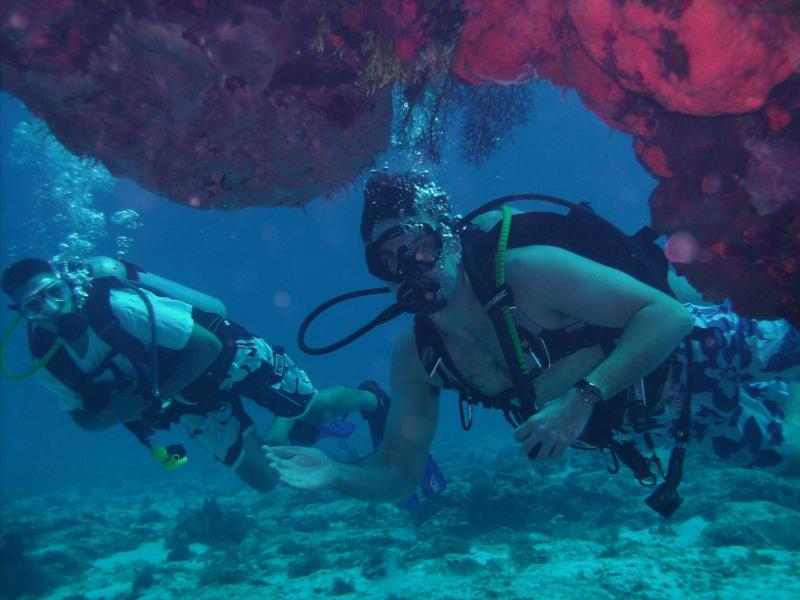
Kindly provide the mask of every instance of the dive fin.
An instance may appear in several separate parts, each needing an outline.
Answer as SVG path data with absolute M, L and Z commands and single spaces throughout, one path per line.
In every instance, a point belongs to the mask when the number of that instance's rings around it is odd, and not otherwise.
M 444 490 L 447 484 L 446 478 L 430 453 L 427 458 L 423 475 L 420 481 L 419 486 L 426 497 L 430 498 L 436 496 Z M 419 495 L 415 492 L 406 500 L 397 505 L 399 508 L 411 510 L 420 506 L 421 502 Z
M 370 433 L 373 449 L 377 449 L 382 440 L 391 403 L 391 398 L 374 380 L 368 380 L 359 385 L 359 389 L 372 393 L 377 399 L 378 403 L 375 409 L 368 411 L 361 411 L 361 414 L 369 426 Z
M 326 438 L 331 438 L 344 439 L 350 436 L 356 428 L 356 425 L 343 418 L 341 419 L 336 419 L 325 425 L 318 426 L 302 421 L 296 422 L 289 434 L 289 440 L 291 445 L 296 445 L 309 447 Z
M 426 497 L 434 497 L 443 491 L 447 485 L 447 479 L 430 453 L 427 458 L 424 473 L 420 485 Z

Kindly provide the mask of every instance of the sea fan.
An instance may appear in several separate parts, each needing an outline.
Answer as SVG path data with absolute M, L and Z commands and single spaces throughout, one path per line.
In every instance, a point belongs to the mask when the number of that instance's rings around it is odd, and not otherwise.
M 457 126 L 459 151 L 463 160 L 477 167 L 513 138 L 513 129 L 528 122 L 533 106 L 533 94 L 530 86 L 475 86 L 463 84 L 451 75 L 422 85 L 405 87 L 395 98 L 395 145 L 434 162 L 441 162 L 443 145 L 447 142 L 447 132 Z

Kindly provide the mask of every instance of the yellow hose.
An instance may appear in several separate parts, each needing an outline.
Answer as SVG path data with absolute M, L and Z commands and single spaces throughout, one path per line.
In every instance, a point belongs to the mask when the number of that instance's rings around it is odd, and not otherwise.
M 19 322 L 24 318 L 20 315 L 16 315 L 4 332 L 2 340 L 0 343 L 0 373 L 9 380 L 17 381 L 25 379 L 35 373 L 40 369 L 45 366 L 61 347 L 63 342 L 61 338 L 57 338 L 53 344 L 43 356 L 35 362 L 33 366 L 26 370 L 20 373 L 12 373 L 6 367 L 6 353 L 12 335 Z
M 498 288 L 505 284 L 505 261 L 508 242 L 510 231 L 512 212 L 509 206 L 503 204 L 501 208 L 503 215 L 501 229 L 497 249 L 495 261 L 495 268 L 496 284 Z M 524 374 L 528 375 L 530 372 L 528 365 L 525 359 L 515 322 L 510 307 L 506 306 L 501 309 L 511 340 L 513 348 L 521 369 Z

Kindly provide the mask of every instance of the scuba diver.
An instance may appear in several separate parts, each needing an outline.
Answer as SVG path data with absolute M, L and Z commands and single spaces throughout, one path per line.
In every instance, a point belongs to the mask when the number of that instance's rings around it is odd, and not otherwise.
M 318 450 L 293 447 L 263 447 L 283 482 L 297 489 L 336 489 L 371 502 L 401 498 L 417 478 L 437 427 L 440 389 L 457 390 L 462 428 L 471 427 L 475 405 L 501 410 L 512 426 L 519 451 L 534 461 L 558 459 L 569 446 L 606 451 L 612 474 L 622 462 L 650 492 L 645 502 L 666 519 L 683 502 L 678 490 L 687 444 L 735 464 L 797 472 L 800 463 L 796 446 L 800 405 L 787 402 L 786 381 L 800 379 L 800 333 L 785 323 L 742 319 L 724 306 L 702 307 L 678 302 L 668 286 L 669 265 L 649 228 L 629 237 L 585 206 L 533 193 L 497 199 L 460 219 L 452 218 L 448 196 L 424 174 L 373 175 L 366 185 L 361 230 L 369 272 L 388 283 L 388 288 L 352 292 L 326 302 L 307 318 L 300 330 L 301 349 L 317 353 L 332 351 L 405 311 L 415 315 L 413 328 L 398 340 L 391 356 L 391 406 L 382 447 L 356 465 L 335 463 Z M 348 338 L 321 348 L 309 348 L 303 340 L 308 326 L 319 313 L 349 298 L 389 291 L 396 295 L 397 302 Z M 569 213 L 514 211 L 508 203 L 519 200 L 539 200 L 568 209 Z M 656 446 L 670 445 L 670 459 L 663 464 Z M 739 394 L 744 383 L 758 393 Z
M 373 431 L 382 431 L 388 407 L 386 395 L 375 382 L 364 382 L 359 390 L 336 385 L 318 390 L 280 346 L 270 344 L 226 317 L 225 305 L 221 301 L 158 276 L 129 263 L 97 256 L 75 271 L 84 279 L 62 276 L 43 260 L 28 258 L 17 261 L 3 272 L 2 288 L 14 303 L 9 307 L 19 313 L 4 335 L 0 365 L 5 376 L 19 380 L 39 371 L 46 385 L 58 393 L 63 407 L 79 427 L 97 431 L 122 422 L 168 470 L 178 468 L 188 460 L 182 445 L 154 446 L 154 432 L 180 422 L 197 442 L 230 468 L 251 488 L 268 492 L 278 480 L 260 450 L 261 444 L 312 443 L 324 436 L 347 437 L 355 425 L 335 417 L 359 410 Z M 13 328 L 21 321 L 27 321 L 29 346 L 36 362 L 24 373 L 10 373 L 5 364 L 5 354 Z M 247 397 L 276 415 L 276 420 L 262 439 L 244 408 L 241 397 Z

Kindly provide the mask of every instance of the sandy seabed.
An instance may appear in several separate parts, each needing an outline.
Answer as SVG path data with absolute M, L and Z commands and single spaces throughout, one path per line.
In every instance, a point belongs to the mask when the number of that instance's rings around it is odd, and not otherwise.
M 227 473 L 210 482 L 180 475 L 180 486 L 164 483 L 127 483 L 41 492 L 7 491 L 2 501 L 1 598 L 94 599 L 176 599 L 349 597 L 390 599 L 567 598 L 800 598 L 800 482 L 713 462 L 691 461 L 681 488 L 686 502 L 670 520 L 661 519 L 641 502 L 646 493 L 624 469 L 615 478 L 606 473 L 600 455 L 577 453 L 566 463 L 534 470 L 510 449 L 486 450 L 443 445 L 436 455 L 451 481 L 444 493 L 411 511 L 387 505 L 369 505 L 332 493 L 295 493 L 283 487 L 266 496 L 252 492 Z

